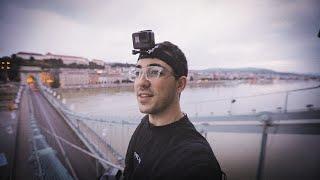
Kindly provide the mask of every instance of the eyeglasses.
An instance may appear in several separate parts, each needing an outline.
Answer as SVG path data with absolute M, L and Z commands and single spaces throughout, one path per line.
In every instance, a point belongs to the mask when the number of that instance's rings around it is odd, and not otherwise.
M 150 80 L 154 80 L 164 76 L 168 74 L 174 75 L 174 73 L 168 70 L 163 67 L 159 66 L 147 66 L 149 67 L 141 68 L 137 68 L 139 67 L 132 68 L 129 72 L 129 78 L 131 81 L 135 81 L 137 79 L 141 79 L 144 73 L 146 79 L 150 81 Z M 144 69 L 146 70 L 143 70 Z

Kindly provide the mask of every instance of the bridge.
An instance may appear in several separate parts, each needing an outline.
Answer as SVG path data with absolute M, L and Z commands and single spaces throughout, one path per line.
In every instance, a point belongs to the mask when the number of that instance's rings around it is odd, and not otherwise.
M 20 104 L 19 115 L 19 121 L 15 162 L 12 171 L 12 176 L 16 179 L 22 179 L 25 177 L 36 177 L 42 179 L 91 179 L 100 177 L 104 174 L 111 174 L 124 169 L 124 150 L 137 124 L 129 119 L 125 119 L 118 117 L 111 117 L 104 119 L 98 119 L 90 117 L 71 111 L 66 105 L 64 100 L 55 92 L 51 89 L 39 84 L 39 89 L 32 90 L 25 86 Z M 261 112 L 248 115 L 204 116 L 196 116 L 191 118 L 199 132 L 210 141 L 209 134 L 213 132 L 241 133 L 248 134 L 261 134 L 261 142 L 259 148 L 259 153 L 256 172 L 253 178 L 259 180 L 264 178 L 266 174 L 266 160 L 268 137 L 273 134 L 293 134 L 320 135 L 320 109 L 310 106 L 300 110 L 288 112 L 285 104 L 284 110 L 275 112 Z M 311 172 L 310 177 L 320 177 L 315 171 L 307 171 Z M 33 162 L 33 168 L 27 165 L 29 161 Z M 310 168 L 314 168 L 318 164 L 312 164 Z M 296 91 L 303 91 L 307 89 L 293 90 Z M 306 176 L 297 176 L 298 179 Z M 311 88 L 316 90 L 319 86 Z M 294 91 L 288 91 L 287 95 Z

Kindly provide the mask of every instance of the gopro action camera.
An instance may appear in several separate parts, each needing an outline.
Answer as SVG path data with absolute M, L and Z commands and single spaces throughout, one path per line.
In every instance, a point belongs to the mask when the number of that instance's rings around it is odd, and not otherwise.
M 152 30 L 144 30 L 132 34 L 132 38 L 133 44 L 134 49 L 139 49 L 137 50 L 132 50 L 132 54 L 136 54 L 138 53 L 145 52 L 150 49 L 151 49 L 155 46 L 154 33 L 153 34 Z

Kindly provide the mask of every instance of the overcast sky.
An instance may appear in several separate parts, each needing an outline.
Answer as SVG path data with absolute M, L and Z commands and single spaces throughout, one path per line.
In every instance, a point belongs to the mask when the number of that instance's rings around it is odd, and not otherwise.
M 89 58 L 101 59 L 107 62 L 121 62 L 136 63 L 137 56 L 131 55 L 132 45 L 131 34 L 139 30 L 150 29 L 154 31 L 156 42 L 168 40 L 178 45 L 186 54 L 190 69 L 252 67 L 268 68 L 272 70 L 304 73 L 315 72 L 320 72 L 320 38 L 316 38 L 320 28 L 320 0 L 234 0 L 196 0 L 192 1 L 182 0 L 136 0 L 132 1 L 110 0 L 54 0 L 25 0 L 21 2 L 14 0 L 0 0 L 0 57 L 10 55 L 19 51 L 39 53 L 44 54 L 48 52 L 58 54 L 78 56 Z

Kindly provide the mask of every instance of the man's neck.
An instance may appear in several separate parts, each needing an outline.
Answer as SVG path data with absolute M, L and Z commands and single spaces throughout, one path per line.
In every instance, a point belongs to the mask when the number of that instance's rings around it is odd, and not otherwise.
M 170 124 L 177 121 L 183 117 L 183 114 L 181 110 L 179 104 L 177 107 L 173 108 L 169 108 L 166 110 L 160 113 L 156 114 L 149 114 L 149 122 L 155 126 L 163 126 L 169 124 Z

